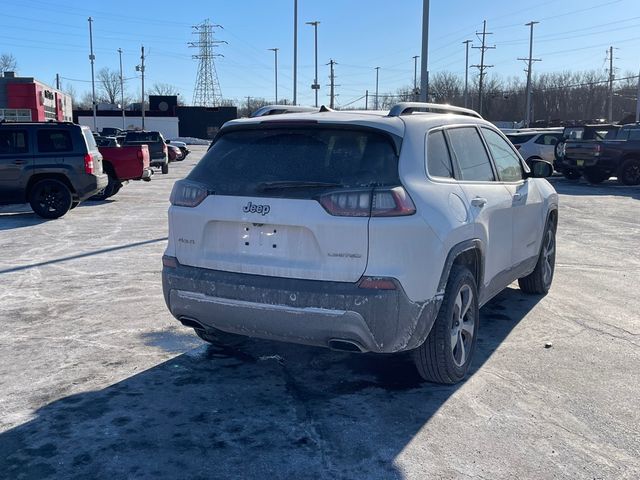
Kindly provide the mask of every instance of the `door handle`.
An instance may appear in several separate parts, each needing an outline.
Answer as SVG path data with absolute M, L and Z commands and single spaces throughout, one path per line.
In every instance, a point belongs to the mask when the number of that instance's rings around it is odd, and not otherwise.
M 514 193 L 513 198 L 515 200 L 521 200 L 519 199 L 523 198 L 522 194 L 518 193 Z
M 14 164 L 17 165 L 23 165 L 27 163 L 27 161 L 25 160 L 18 160 L 14 161 Z
M 485 198 L 480 197 L 476 197 L 471 200 L 471 204 L 474 206 L 478 207 L 482 207 L 487 203 L 487 199 Z

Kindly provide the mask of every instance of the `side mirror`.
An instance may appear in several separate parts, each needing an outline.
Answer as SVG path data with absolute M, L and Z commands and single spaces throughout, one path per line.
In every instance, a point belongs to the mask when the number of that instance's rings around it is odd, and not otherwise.
M 535 178 L 544 178 L 552 176 L 554 170 L 552 164 L 544 160 L 532 159 L 529 164 L 531 171 L 531 173 L 527 176 Z
M 166 145 L 167 144 L 170 144 L 170 140 L 166 139 L 168 140 L 165 140 Z

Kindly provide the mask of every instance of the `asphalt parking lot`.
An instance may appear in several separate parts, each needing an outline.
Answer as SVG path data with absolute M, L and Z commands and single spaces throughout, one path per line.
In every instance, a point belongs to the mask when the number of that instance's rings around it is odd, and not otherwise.
M 130 183 L 108 202 L 86 202 L 60 220 L 42 221 L 26 207 L 0 207 L 0 477 L 14 479 L 75 478 L 365 479 L 484 478 L 640 478 L 640 294 L 640 188 L 619 187 L 612 181 L 598 187 L 552 179 L 561 196 L 556 277 L 547 297 L 525 296 L 513 285 L 482 309 L 480 338 L 471 375 L 462 385 L 445 387 L 421 382 L 408 359 L 338 353 L 323 349 L 249 340 L 237 348 L 221 349 L 207 346 L 169 315 L 162 297 L 160 269 L 167 232 L 166 211 L 172 182 L 184 176 L 202 155 L 206 147 L 193 147 L 194 153 L 183 162 L 171 165 L 170 175 L 155 175 L 151 183 Z

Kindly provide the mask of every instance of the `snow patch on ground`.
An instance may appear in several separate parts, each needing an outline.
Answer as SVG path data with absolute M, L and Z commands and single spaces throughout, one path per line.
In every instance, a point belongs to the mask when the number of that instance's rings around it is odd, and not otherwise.
M 189 145 L 209 145 L 211 141 L 212 140 L 200 139 L 193 137 L 176 137 L 178 138 L 173 138 L 169 140 L 183 142 Z

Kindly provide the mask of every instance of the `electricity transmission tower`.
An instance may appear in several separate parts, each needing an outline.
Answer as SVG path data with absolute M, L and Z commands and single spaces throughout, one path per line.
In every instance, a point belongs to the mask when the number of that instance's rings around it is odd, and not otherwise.
M 214 49 L 225 41 L 214 40 L 214 28 L 218 27 L 222 29 L 222 25 L 212 25 L 208 18 L 202 23 L 192 27 L 192 33 L 197 36 L 197 41 L 187 43 L 190 48 L 199 48 L 199 53 L 191 56 L 199 61 L 198 70 L 194 92 L 193 101 L 193 106 L 201 106 L 210 107 L 222 105 L 222 95 L 214 61 L 215 57 L 222 57 L 223 55 L 214 53 Z

